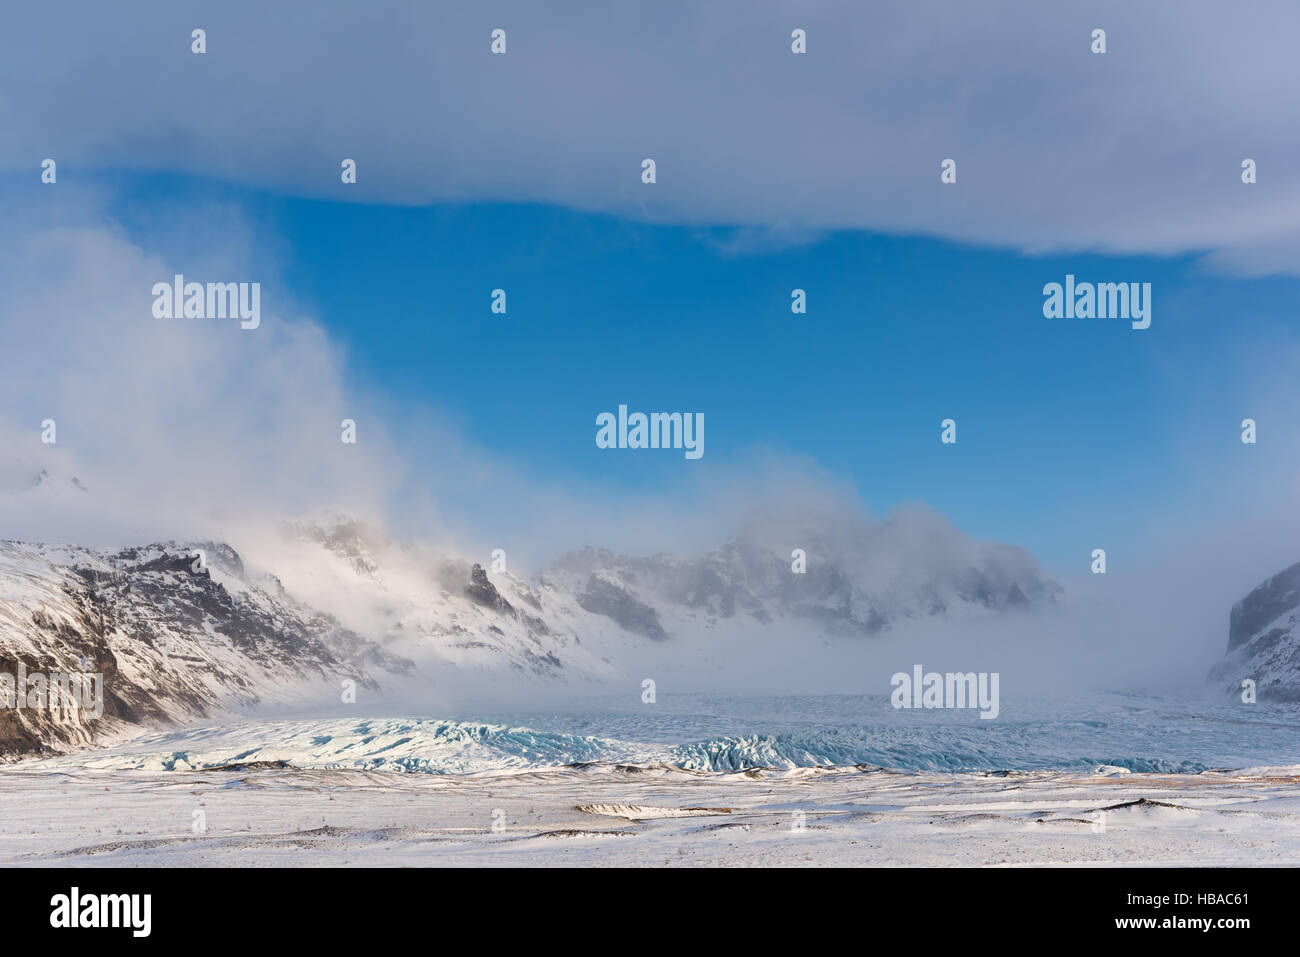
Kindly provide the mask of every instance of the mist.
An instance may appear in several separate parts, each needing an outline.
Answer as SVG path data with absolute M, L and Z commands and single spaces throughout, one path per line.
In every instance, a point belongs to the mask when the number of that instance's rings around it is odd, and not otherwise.
M 97 545 L 206 540 L 229 541 L 254 566 L 285 578 L 290 590 L 365 633 L 382 630 L 373 608 L 286 566 L 308 560 L 283 551 L 279 530 L 285 521 L 339 513 L 362 521 L 391 542 L 421 550 L 429 566 L 446 557 L 485 564 L 492 549 L 504 547 L 519 578 L 532 580 L 562 553 L 590 544 L 630 555 L 701 554 L 740 534 L 788 543 L 792 525 L 818 529 L 830 539 L 884 543 L 854 571 L 869 582 L 887 565 L 926 574 L 964 564 L 981 547 L 945 521 L 910 522 L 911 508 L 875 515 L 851 480 L 775 443 L 697 467 L 672 486 L 632 496 L 591 481 L 563 484 L 528 478 L 527 465 L 481 449 L 438 408 L 393 410 L 391 400 L 350 380 L 347 356 L 296 302 L 269 261 L 256 257 L 253 230 L 234 208 L 223 211 L 224 240 L 187 249 L 183 261 L 140 246 L 104 212 L 104 199 L 87 193 L 56 216 L 20 206 L 0 246 L 0 327 L 6 344 L 0 363 L 0 524 L 4 538 Z M 1250 480 L 1227 468 L 1206 470 L 1197 511 L 1173 507 L 1150 518 L 1148 546 L 1141 554 L 1112 554 L 1107 575 L 1089 575 L 1086 548 L 1074 567 L 1040 570 L 1065 586 L 1058 603 L 1046 611 L 978 620 L 899 622 L 882 636 L 828 639 L 813 628 L 785 630 L 734 621 L 626 650 L 619 680 L 592 686 L 633 694 L 641 677 L 655 677 L 665 689 L 777 693 L 886 694 L 890 675 L 918 663 L 942 671 L 1000 672 L 1004 696 L 1124 688 L 1200 694 L 1206 671 L 1224 651 L 1230 606 L 1263 579 L 1300 558 L 1293 471 Z M 178 271 L 200 280 L 255 276 L 264 286 L 262 327 L 244 332 L 236 322 L 155 320 L 149 289 Z M 552 700 L 572 690 L 461 674 L 450 684 L 431 674 L 418 691 L 396 693 L 387 706 L 401 708 L 440 694 L 439 700 Z M 1284 412 L 1294 392 L 1286 381 L 1284 357 L 1252 371 L 1250 391 L 1280 433 L 1264 454 L 1282 465 L 1300 443 Z M 340 443 L 340 422 L 358 422 L 358 443 Z M 43 421 L 57 423 L 57 443 L 42 444 Z

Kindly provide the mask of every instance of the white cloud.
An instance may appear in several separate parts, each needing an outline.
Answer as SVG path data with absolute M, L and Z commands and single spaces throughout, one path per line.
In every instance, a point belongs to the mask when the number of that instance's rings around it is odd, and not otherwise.
M 841 228 L 916 232 L 1032 250 L 1072 248 L 1161 253 L 1218 251 L 1215 264 L 1252 272 L 1297 272 L 1293 251 L 1300 234 L 1300 130 L 1288 121 L 1300 71 L 1293 49 L 1300 9 L 1284 0 L 1229 9 L 1212 1 L 1138 4 L 1109 0 L 1080 7 L 1009 0 L 891 4 L 773 2 L 543 5 L 518 2 L 479 4 L 304 2 L 168 5 L 141 16 L 93 2 L 13 9 L 0 36 L 1 166 L 35 175 L 41 157 L 59 158 L 62 184 L 88 168 L 175 169 L 317 196 L 410 203 L 460 199 L 541 201 L 674 222 L 753 227 L 740 238 Z M 339 184 L 339 162 L 347 156 L 360 164 L 356 187 Z M 808 30 L 809 53 L 798 57 L 788 50 L 793 26 Z M 647 155 L 658 160 L 659 183 L 642 186 L 639 163 Z M 950 156 L 958 161 L 958 184 L 940 186 L 939 163 Z M 208 54 L 192 55 L 188 36 L 196 25 L 208 30 Z M 1247 156 L 1259 163 L 1259 183 L 1243 186 L 1238 165 Z M 489 31 L 508 29 L 509 53 L 489 54 Z M 1107 29 L 1108 53 L 1088 51 L 1094 27 Z
M 881 562 L 942 573 L 969 562 L 974 544 L 942 521 L 906 511 L 878 523 L 866 515 L 853 484 L 788 451 L 753 451 L 746 457 L 703 462 L 676 486 L 634 496 L 604 486 L 549 483 L 475 446 L 431 410 L 408 410 L 398 418 L 382 399 L 347 386 L 346 358 L 312 319 L 301 316 L 277 272 L 252 265 L 248 231 L 231 210 L 210 245 L 196 238 L 182 258 L 141 249 L 110 221 L 87 214 L 79 227 L 66 214 L 33 222 L 29 210 L 15 211 L 0 242 L 0 409 L 0 521 L 4 537 L 97 544 L 212 536 L 244 544 L 283 518 L 335 507 L 375 523 L 400 540 L 421 540 L 482 559 L 492 547 L 507 547 L 512 570 L 526 574 L 565 550 L 590 543 L 635 554 L 713 549 L 752 519 L 756 504 L 774 506 L 761 520 L 777 533 L 792 520 L 854 538 L 878 537 Z M 1067 582 L 1075 615 L 1050 622 L 1025 621 L 1001 641 L 996 634 L 947 634 L 947 640 L 1007 651 L 1008 674 L 1027 646 L 1042 649 L 1042 672 L 1113 685 L 1139 679 L 1194 683 L 1222 649 L 1228 606 L 1258 582 L 1294 559 L 1295 449 L 1300 438 L 1291 427 L 1293 353 L 1281 352 L 1260 363 L 1242 404 L 1264 424 L 1268 440 L 1257 449 L 1242 447 L 1229 426 L 1217 447 L 1188 449 L 1188 463 L 1227 462 L 1233 470 L 1223 482 L 1209 477 L 1152 524 L 1152 541 L 1141 555 L 1113 553 L 1111 574 L 1099 582 L 1082 572 Z M 262 280 L 264 319 L 258 330 L 242 331 L 234 321 L 155 319 L 150 288 L 179 270 L 196 279 Z M 358 446 L 340 443 L 338 423 L 345 415 L 359 420 Z M 772 645 L 771 659 L 756 655 L 743 673 L 762 675 L 788 648 Z M 58 445 L 40 444 L 40 422 L 47 417 L 58 421 Z M 900 634 L 881 646 L 880 654 L 901 653 L 913 636 Z M 873 661 L 879 653 L 854 650 L 845 661 Z M 875 580 L 882 571 L 869 563 L 858 571 Z M 103 207 L 87 198 L 83 211 Z
M 364 406 L 343 392 L 340 355 L 319 326 L 294 314 L 292 301 L 272 276 L 264 291 L 262 327 L 244 332 L 234 320 L 165 320 L 152 316 L 152 286 L 180 271 L 199 281 L 249 281 L 254 274 L 241 243 L 224 240 L 182 262 L 168 262 L 133 245 L 109 223 L 25 227 L 11 218 L 0 267 L 6 294 L 0 312 L 5 348 L 0 365 L 0 404 L 5 414 L 0 482 L 10 494 L 2 507 L 7 537 L 68 538 L 79 542 L 137 540 L 142 537 L 205 534 L 227 523 L 345 502 L 359 514 L 374 514 L 400 475 L 381 428 L 370 429 L 356 447 L 341 444 L 339 422 L 348 415 L 365 421 Z M 56 422 L 57 443 L 41 443 L 41 422 Z M 42 469 L 49 473 L 39 490 L 29 489 Z M 77 476 L 86 492 L 70 484 Z

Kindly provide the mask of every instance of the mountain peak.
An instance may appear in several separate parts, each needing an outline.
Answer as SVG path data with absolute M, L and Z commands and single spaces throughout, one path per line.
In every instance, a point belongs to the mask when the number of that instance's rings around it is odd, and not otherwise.
M 1233 606 L 1229 618 L 1228 640 L 1224 658 L 1211 670 L 1207 680 L 1218 685 L 1226 695 L 1237 696 L 1243 692 L 1242 683 L 1248 679 L 1255 683 L 1257 699 L 1261 701 L 1300 702 L 1300 562 L 1270 577 Z

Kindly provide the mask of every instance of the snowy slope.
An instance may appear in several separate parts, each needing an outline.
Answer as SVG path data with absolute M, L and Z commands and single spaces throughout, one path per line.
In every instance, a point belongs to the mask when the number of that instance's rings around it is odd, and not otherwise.
M 389 538 L 354 518 L 338 513 L 273 529 L 239 552 L 222 542 L 168 543 L 121 549 L 0 543 L 0 672 L 93 670 L 105 674 L 106 716 L 99 722 L 36 711 L 0 710 L 0 754 L 79 747 L 131 729 L 274 705 L 327 713 L 347 680 L 376 695 L 405 694 L 408 703 L 427 708 L 489 686 L 495 693 L 613 682 L 636 688 L 645 668 L 670 662 L 692 675 L 724 646 L 746 653 L 761 636 L 857 642 L 907 620 L 1008 614 L 1054 601 L 1060 587 L 1042 577 L 1033 559 L 1021 550 L 973 542 L 934 513 L 911 513 L 874 526 L 751 527 L 723 547 L 699 556 L 634 558 L 588 549 L 565 556 L 533 580 Z M 791 570 L 791 543 L 807 552 L 806 572 Z
M 103 719 L 95 720 L 86 712 L 33 708 L 0 710 L 0 754 L 83 745 L 134 726 L 167 723 L 265 703 L 306 703 L 325 695 L 337 699 L 343 679 L 376 688 L 375 673 L 406 674 L 412 666 L 331 619 L 291 599 L 273 580 L 247 576 L 236 552 L 216 543 L 154 545 L 117 550 L 0 542 L 0 672 L 15 675 L 20 667 L 45 674 L 103 673 Z M 194 568 L 201 548 L 207 567 Z
M 722 547 L 698 556 L 659 555 L 637 559 L 589 548 L 563 556 L 543 575 L 542 584 L 571 593 L 580 607 L 648 640 L 663 641 L 683 630 L 733 621 L 760 627 L 812 626 L 830 635 L 850 637 L 874 636 L 900 623 L 934 618 L 966 618 L 1052 604 L 1063 589 L 1043 575 L 1035 560 L 1023 549 L 973 541 L 936 512 L 913 508 L 878 524 L 840 520 L 818 522 L 756 522 Z M 803 571 L 794 571 L 794 549 L 804 552 Z
M 1228 695 L 1236 697 L 1242 694 L 1242 681 L 1248 679 L 1255 681 L 1258 700 L 1268 702 L 1300 702 L 1300 632 L 1296 629 L 1300 616 L 1300 562 L 1264 582 L 1234 606 L 1230 616 L 1229 638 L 1225 656 L 1211 671 L 1208 679 Z

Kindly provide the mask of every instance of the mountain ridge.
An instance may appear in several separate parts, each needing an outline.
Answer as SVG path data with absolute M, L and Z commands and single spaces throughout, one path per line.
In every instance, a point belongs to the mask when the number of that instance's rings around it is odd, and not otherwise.
M 1223 658 L 1210 671 L 1206 680 L 1217 686 L 1225 695 L 1236 696 L 1243 694 L 1243 681 L 1254 681 L 1257 700 L 1267 702 L 1300 703 L 1300 561 L 1268 578 L 1234 605 L 1230 613 L 1228 641 Z
M 355 518 L 340 516 L 282 525 L 274 546 L 252 565 L 229 543 L 171 541 L 121 548 L 0 542 L 0 673 L 93 671 L 104 675 L 104 715 L 100 718 L 29 709 L 0 709 L 0 756 L 83 747 L 143 727 L 171 725 L 270 706 L 337 704 L 346 681 L 375 695 L 421 680 L 453 685 L 504 675 L 534 683 L 627 681 L 626 651 L 658 645 L 706 641 L 710 629 L 726 624 L 765 629 L 773 626 L 842 639 L 871 638 L 899 623 L 926 618 L 1007 614 L 1055 602 L 1061 591 L 1023 550 L 972 542 L 934 515 L 921 520 L 941 546 L 923 561 L 897 553 L 896 531 L 882 523 L 875 539 L 806 533 L 806 570 L 749 531 L 702 555 L 631 557 L 589 547 L 564 554 L 532 579 L 391 539 Z

